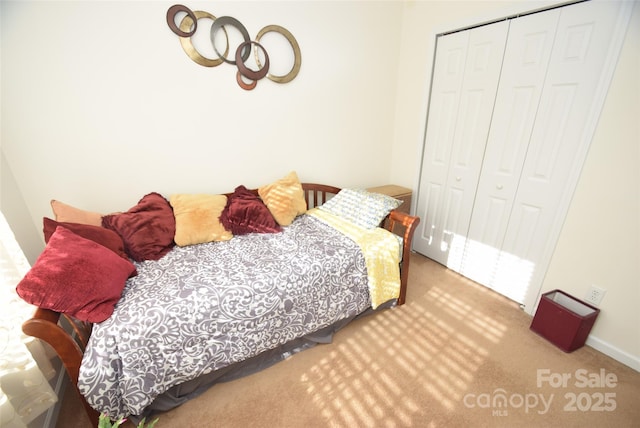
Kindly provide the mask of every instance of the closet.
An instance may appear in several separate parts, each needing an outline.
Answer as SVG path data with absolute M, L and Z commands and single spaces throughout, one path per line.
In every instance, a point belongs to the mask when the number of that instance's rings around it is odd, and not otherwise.
M 631 11 L 626 3 L 592 0 L 516 17 L 440 36 L 437 40 L 420 177 L 417 194 L 416 213 L 422 220 L 416 232 L 414 250 L 522 304 L 527 312 L 532 313 L 595 127 L 617 59 Z

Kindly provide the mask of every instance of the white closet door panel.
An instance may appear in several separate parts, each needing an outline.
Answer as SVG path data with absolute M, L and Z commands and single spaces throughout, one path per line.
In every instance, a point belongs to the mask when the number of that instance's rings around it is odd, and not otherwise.
M 430 248 L 435 245 L 436 233 L 439 232 L 441 238 L 441 231 L 436 231 L 436 224 L 439 212 L 438 207 L 440 207 L 442 199 L 443 185 L 433 182 L 426 182 L 426 188 L 423 184 L 421 195 L 421 204 L 422 212 L 429 213 L 431 222 L 428 227 L 423 226 L 421 229 L 417 229 L 417 233 L 415 235 L 420 238 L 414 241 L 414 245 L 418 251 L 425 253 L 430 253 Z M 437 254 L 437 252 L 434 248 L 434 253 Z
M 441 37 L 438 42 L 433 88 L 439 88 L 432 93 L 422 170 L 417 213 L 423 220 L 417 231 L 415 249 L 441 263 L 448 265 L 456 235 L 466 235 L 475 191 L 479 174 L 499 76 L 508 26 L 507 21 Z
M 514 19 L 511 23 L 493 116 L 472 213 L 466 245 L 458 272 L 492 288 L 494 281 L 495 268 L 501 256 L 501 250 L 519 181 L 542 93 L 546 72 L 551 54 L 560 11 L 554 10 Z
M 619 2 L 597 2 L 593 1 L 562 8 L 555 42 L 536 119 L 513 208 L 512 218 L 518 220 L 509 222 L 502 251 L 513 259 L 503 258 L 497 270 L 502 276 L 496 281 L 506 285 L 509 272 L 521 270 L 522 279 L 510 286 L 513 290 L 504 294 L 522 303 L 535 301 L 546 268 L 557 239 L 553 232 L 555 225 L 560 224 L 565 215 L 575 184 L 570 178 L 581 168 L 591 136 L 589 124 L 597 120 L 603 101 L 595 95 L 603 84 L 603 69 L 606 64 L 618 16 Z M 535 280 L 525 281 L 526 277 L 538 276 Z M 529 291 L 530 283 L 535 284 Z
M 509 23 L 505 21 L 471 30 L 467 60 L 459 115 L 452 150 L 451 169 L 447 179 L 446 188 L 450 189 L 447 195 L 455 199 L 455 203 L 445 202 L 446 206 L 456 208 L 445 223 L 444 238 L 448 245 L 446 247 L 450 253 L 446 264 L 453 270 L 459 270 L 459 258 L 451 255 L 462 253 L 464 246 L 464 240 L 455 237 L 466 237 L 471 219 L 474 196 L 476 192 L 492 116 L 509 27 Z
M 499 254 L 494 267 L 495 275 L 492 279 L 491 288 L 516 302 L 523 303 L 530 286 L 535 268 L 538 249 L 535 242 L 536 234 L 545 233 L 539 229 L 542 210 L 539 206 L 522 205 L 510 218 L 510 227 L 513 234 L 510 238 L 510 242 L 505 244 Z
M 476 237 L 476 239 L 465 239 L 463 254 L 458 271 L 465 276 L 473 280 L 482 284 L 488 285 L 492 284 L 503 238 L 503 225 L 508 219 L 508 214 L 507 206 L 509 202 L 503 198 L 495 197 L 497 198 L 490 198 L 485 202 L 483 212 L 479 213 L 474 212 L 472 222 L 483 224 L 483 228 Z
M 426 133 L 419 195 L 416 213 L 423 220 L 416 232 L 415 249 L 439 261 L 440 247 L 442 240 L 444 211 L 443 206 L 445 186 L 448 173 L 462 85 L 469 37 L 467 32 L 460 32 L 447 37 L 440 37 L 437 42 L 437 49 L 433 77 L 432 91 L 429 108 L 429 125 Z

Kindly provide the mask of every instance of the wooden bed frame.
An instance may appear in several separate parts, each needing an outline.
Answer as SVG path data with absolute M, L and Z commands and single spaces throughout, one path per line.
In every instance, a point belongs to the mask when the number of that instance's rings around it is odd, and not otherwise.
M 62 362 L 73 385 L 83 405 L 93 427 L 98 427 L 99 413 L 89 405 L 78 389 L 77 385 L 83 354 L 88 343 L 92 328 L 92 324 L 87 322 L 79 321 L 65 314 L 42 308 L 37 308 L 32 317 L 23 323 L 22 328 L 24 333 L 42 340 L 52 347 Z M 405 304 L 410 260 L 411 247 L 414 231 L 420 220 L 419 217 L 412 216 L 398 211 L 392 211 L 383 224 L 386 229 L 401 236 L 403 240 L 403 256 L 400 267 L 401 277 L 401 287 L 397 305 Z M 308 208 L 316 207 L 324 203 L 332 196 L 338 193 L 341 189 L 333 186 L 311 183 L 302 183 L 304 193 Z

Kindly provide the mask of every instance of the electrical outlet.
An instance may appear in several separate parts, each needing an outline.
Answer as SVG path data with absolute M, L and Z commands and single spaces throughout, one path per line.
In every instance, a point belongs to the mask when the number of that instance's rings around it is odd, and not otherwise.
M 592 284 L 585 298 L 586 302 L 590 303 L 595 306 L 599 306 L 607 290 Z

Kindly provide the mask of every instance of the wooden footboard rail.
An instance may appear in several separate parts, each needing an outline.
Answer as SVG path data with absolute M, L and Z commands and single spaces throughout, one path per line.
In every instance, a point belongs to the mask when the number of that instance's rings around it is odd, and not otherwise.
M 410 258 L 412 247 L 412 241 L 415 230 L 420 221 L 419 217 L 409 215 L 399 211 L 392 211 L 389 216 L 386 226 L 387 230 L 398 234 L 397 229 L 404 229 L 403 238 L 403 248 L 400 272 L 401 287 L 399 296 L 397 301 L 397 305 L 401 305 L 405 303 L 408 280 L 410 262 Z
M 22 329 L 25 334 L 38 338 L 50 345 L 61 359 L 73 386 L 83 404 L 92 426 L 98 427 L 99 413 L 88 404 L 78 389 L 77 384 L 83 354 L 88 342 L 92 327 L 91 323 L 81 322 L 65 315 L 48 309 L 37 308 L 33 316 L 22 325 Z M 403 238 L 403 257 L 401 263 L 401 291 L 396 305 L 401 305 L 405 303 L 413 235 L 420 219 L 398 211 L 392 211 L 384 223 L 384 227 L 388 230 L 399 235 Z M 310 183 L 303 183 L 304 194 L 308 208 L 319 206 L 342 189 L 326 185 Z
M 90 323 L 82 322 L 57 312 L 47 309 L 37 308 L 32 318 L 23 323 L 22 329 L 25 334 L 38 338 L 50 345 L 58 355 L 66 370 L 72 384 L 84 406 L 86 412 L 93 427 L 98 427 L 99 413 L 88 404 L 78 389 L 77 384 L 79 373 L 84 351 L 88 342 L 92 327 Z M 63 328 L 64 320 L 68 323 L 67 328 Z

